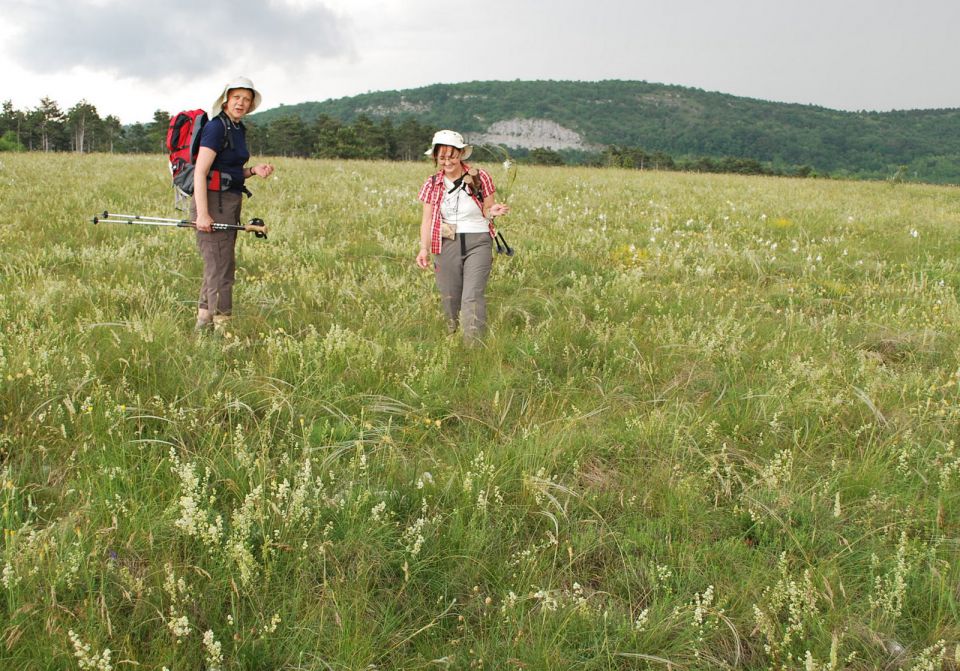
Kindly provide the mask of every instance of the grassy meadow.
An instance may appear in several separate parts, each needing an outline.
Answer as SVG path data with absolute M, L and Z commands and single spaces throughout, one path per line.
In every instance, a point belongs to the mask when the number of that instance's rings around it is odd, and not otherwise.
M 0 499 L 3 531 L 0 583 L 0 668 L 125 670 L 602 669 L 959 669 L 960 656 L 960 190 L 947 187 L 522 166 L 501 229 L 518 254 L 496 259 L 488 293 L 491 334 L 475 349 L 446 334 L 432 275 L 414 268 L 421 208 L 414 197 L 430 165 L 276 159 L 275 179 L 253 181 L 243 215 L 267 221 L 269 241 L 240 234 L 234 319 L 225 333 L 196 337 L 193 326 L 201 267 L 192 231 L 88 223 L 97 211 L 176 217 L 163 156 L 0 155 Z

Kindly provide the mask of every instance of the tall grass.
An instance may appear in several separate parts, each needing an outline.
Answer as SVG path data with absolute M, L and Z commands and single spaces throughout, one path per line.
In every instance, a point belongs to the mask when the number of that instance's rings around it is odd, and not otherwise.
M 227 333 L 198 339 L 191 331 L 201 268 L 190 231 L 86 223 L 99 210 L 169 216 L 171 197 L 163 161 L 154 157 L 9 155 L 0 158 L 0 495 L 3 535 L 0 659 L 3 669 L 609 669 L 958 669 L 960 484 L 959 237 L 956 190 L 943 187 L 528 167 L 511 192 L 512 213 L 500 223 L 518 255 L 496 260 L 489 290 L 491 332 L 481 347 L 468 349 L 446 335 L 432 276 L 414 269 L 419 211 L 414 192 L 430 169 L 424 165 L 277 160 L 276 179 L 255 182 L 244 212 L 269 223 L 270 240 L 240 239 L 236 316 Z

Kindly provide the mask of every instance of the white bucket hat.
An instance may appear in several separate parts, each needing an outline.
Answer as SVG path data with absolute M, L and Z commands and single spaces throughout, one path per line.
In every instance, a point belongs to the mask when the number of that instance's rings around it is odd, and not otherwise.
M 423 154 L 427 156 L 432 156 L 437 145 L 445 145 L 454 147 L 461 150 L 460 160 L 466 160 L 472 154 L 472 146 L 465 143 L 461 134 L 451 130 L 440 130 L 434 134 L 431 148 Z
M 255 89 L 253 82 L 248 77 L 238 76 L 233 78 L 226 84 L 221 93 L 214 103 L 210 111 L 210 116 L 213 117 L 220 113 L 223 105 L 227 101 L 228 92 L 232 89 L 242 88 L 251 90 L 253 93 L 253 99 L 248 113 L 253 112 L 261 103 L 261 93 Z

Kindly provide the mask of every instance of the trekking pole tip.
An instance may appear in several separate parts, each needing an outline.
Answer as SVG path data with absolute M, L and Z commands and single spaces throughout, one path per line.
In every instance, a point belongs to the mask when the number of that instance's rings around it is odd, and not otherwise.
M 496 238 L 498 246 L 498 251 L 501 240 L 505 249 L 504 252 L 509 257 L 514 255 L 514 249 L 510 247 L 506 240 L 503 236 L 501 232 L 497 232 Z

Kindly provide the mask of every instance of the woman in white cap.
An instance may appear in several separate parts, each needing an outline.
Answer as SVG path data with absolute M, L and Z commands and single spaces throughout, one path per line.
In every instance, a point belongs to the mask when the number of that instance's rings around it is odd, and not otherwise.
M 431 254 L 436 255 L 434 266 L 436 283 L 440 293 L 449 333 L 454 333 L 461 325 L 465 342 L 470 343 L 483 335 L 486 325 L 485 291 L 492 265 L 492 241 L 495 234 L 493 219 L 509 212 L 509 206 L 495 202 L 493 181 L 486 171 L 472 168 L 465 162 L 473 151 L 460 134 L 451 130 L 440 130 L 434 134 L 431 148 L 424 155 L 432 156 L 438 169 L 421 187 L 418 198 L 424 204 L 420 232 L 420 249 L 415 261 L 421 269 L 430 268 Z
M 211 326 L 222 326 L 232 313 L 232 289 L 235 278 L 235 256 L 236 230 L 213 231 L 212 223 L 239 224 L 243 193 L 247 191 L 244 180 L 256 175 L 266 179 L 274 171 L 273 165 L 263 163 L 245 168 L 250 156 L 246 143 L 242 117 L 258 108 L 262 97 L 248 77 L 236 77 L 226 84 L 210 111 L 211 120 L 202 128 L 199 151 L 195 162 L 193 198 L 191 204 L 191 217 L 196 223 L 198 248 L 203 260 L 203 278 L 198 306 L 197 329 L 201 330 Z

